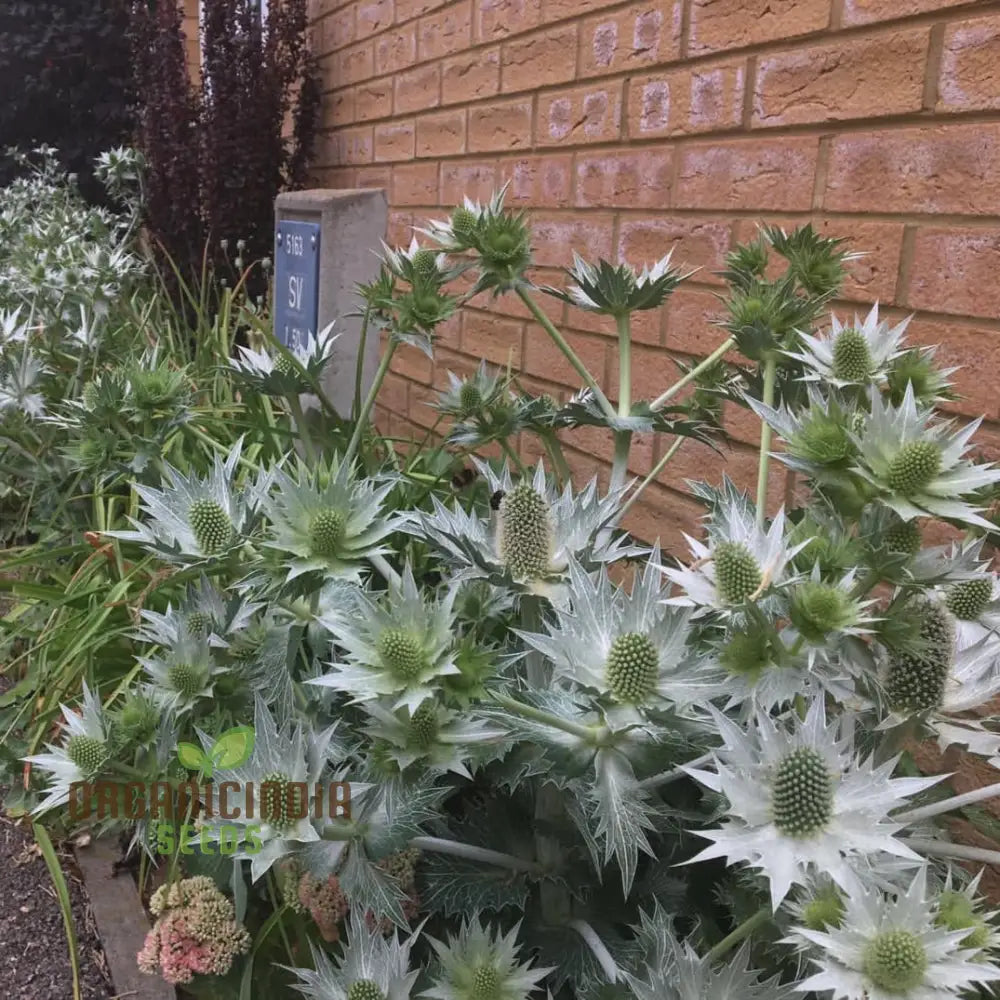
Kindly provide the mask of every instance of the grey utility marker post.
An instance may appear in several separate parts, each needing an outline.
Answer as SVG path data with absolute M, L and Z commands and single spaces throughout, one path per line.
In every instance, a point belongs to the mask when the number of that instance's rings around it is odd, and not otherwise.
M 379 269 L 378 253 L 387 232 L 387 198 L 382 189 L 313 189 L 278 194 L 275 203 L 275 335 L 286 344 L 309 331 L 316 335 L 334 321 L 334 332 L 339 334 L 324 380 L 324 392 L 342 417 L 349 417 L 353 401 L 361 328 L 361 317 L 348 315 L 359 311 L 362 304 L 356 290 L 357 285 L 375 279 Z M 362 397 L 369 392 L 379 360 L 379 332 L 370 328 L 364 349 Z

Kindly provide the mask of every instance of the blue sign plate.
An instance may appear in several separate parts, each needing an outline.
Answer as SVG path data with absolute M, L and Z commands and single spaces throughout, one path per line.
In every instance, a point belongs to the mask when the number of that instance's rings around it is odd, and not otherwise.
M 320 223 L 280 220 L 276 225 L 275 251 L 274 331 L 278 340 L 290 349 L 305 343 L 310 334 L 314 336 L 318 333 Z

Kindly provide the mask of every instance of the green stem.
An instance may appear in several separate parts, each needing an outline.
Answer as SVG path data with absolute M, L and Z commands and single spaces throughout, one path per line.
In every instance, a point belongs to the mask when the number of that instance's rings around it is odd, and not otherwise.
M 522 477 L 526 477 L 527 473 L 524 465 L 518 454 L 512 449 L 506 439 L 498 438 L 497 440 L 502 450 L 511 463 Z
M 658 476 L 663 469 L 673 457 L 687 438 L 679 435 L 667 451 L 654 466 L 649 473 L 633 492 L 621 508 L 617 519 L 619 523 L 641 494 Z
M 585 726 L 559 717 L 553 714 L 526 704 L 494 691 L 491 696 L 502 706 L 526 719 L 544 724 L 574 736 L 589 745 L 594 744 L 599 731 L 594 727 Z
M 932 839 L 903 838 L 900 842 L 919 852 L 934 856 L 955 858 L 976 861 L 993 865 L 1000 865 L 1000 851 L 959 844 L 949 843 Z
M 389 584 L 398 589 L 401 587 L 401 579 L 399 575 L 396 571 L 380 553 L 370 553 L 368 557 L 372 564 Z
M 285 907 L 279 903 L 278 897 L 275 885 L 275 877 L 272 869 L 268 871 L 267 880 L 267 885 L 269 894 L 274 911 L 283 914 Z M 295 966 L 295 957 L 284 924 L 282 916 L 278 916 L 278 922 L 279 930 L 291 965 Z
M 740 924 L 736 929 L 711 948 L 705 956 L 706 963 L 710 963 L 724 956 L 737 944 L 746 938 L 759 926 L 771 919 L 772 913 L 770 907 L 762 907 L 759 911 Z
M 542 311 L 524 288 L 518 287 L 517 293 L 536 320 L 549 335 L 587 386 L 591 389 L 605 415 L 611 418 L 617 416 L 611 404 L 595 379 L 561 334 Z
M 630 315 L 626 313 L 616 318 L 619 351 L 618 362 L 619 385 L 618 417 L 627 418 L 631 415 L 632 405 L 631 377 L 632 373 Z M 625 482 L 631 447 L 632 431 L 617 431 L 614 436 L 615 444 L 610 486 L 612 492 L 621 488 Z
M 895 814 L 891 821 L 909 824 L 933 817 L 962 807 L 980 802 L 1000 795 L 1000 783 L 995 783 L 924 806 Z
M 713 365 L 735 346 L 735 338 L 729 338 L 707 357 L 688 372 L 677 382 L 670 387 L 652 402 L 651 407 L 654 411 L 663 407 L 670 399 L 707 369 Z
M 410 845 L 422 850 L 485 863 L 515 871 L 541 874 L 541 867 L 534 862 L 519 858 L 512 855 L 456 841 L 427 836 L 414 837 Z
M 757 491 L 757 507 L 756 518 L 758 526 L 763 526 L 766 514 L 769 454 L 771 445 L 772 429 L 768 421 L 762 421 L 760 441 L 759 461 Z M 765 361 L 764 370 L 764 380 L 762 402 L 768 407 L 773 407 L 777 369 L 777 362 L 775 358 L 771 357 Z
M 352 412 L 353 417 L 357 421 L 360 411 L 365 353 L 371 310 L 371 304 L 367 303 L 363 316 L 359 340 Z
M 317 457 L 315 447 L 308 429 L 305 416 L 298 395 L 290 394 L 287 398 L 293 419 L 308 460 L 311 465 L 315 465 Z
M 627 473 L 627 468 L 631 447 L 632 431 L 619 431 L 614 433 L 614 455 L 609 486 L 609 491 L 613 492 L 620 489 L 624 486 Z
M 571 473 L 567 463 L 557 436 L 551 431 L 537 430 L 554 468 L 561 489 L 571 481 Z
M 345 454 L 345 462 L 349 463 L 353 461 L 365 431 L 369 415 L 372 409 L 379 390 L 389 369 L 392 359 L 398 344 L 396 340 L 390 339 L 379 365 L 372 385 L 358 414 L 353 432 Z
M 621 975 L 614 959 L 607 947 L 592 926 L 586 921 L 579 919 L 569 921 L 569 926 L 578 934 L 587 945 L 600 965 L 609 983 L 613 984 L 619 981 Z
M 661 787 L 687 776 L 686 768 L 693 767 L 699 767 L 713 760 L 714 755 L 711 751 L 694 759 L 684 766 L 654 775 L 638 782 L 638 787 L 645 790 Z

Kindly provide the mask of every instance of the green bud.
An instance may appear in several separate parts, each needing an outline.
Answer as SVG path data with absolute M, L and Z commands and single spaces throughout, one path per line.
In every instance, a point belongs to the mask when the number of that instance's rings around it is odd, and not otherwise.
M 822 642 L 829 633 L 849 623 L 852 619 L 850 598 L 839 587 L 816 581 L 808 581 L 795 589 L 791 599 L 790 616 L 792 623 L 809 642 Z
M 416 679 L 427 666 L 426 656 L 419 641 L 407 630 L 400 628 L 387 628 L 381 633 L 376 643 L 376 649 L 385 669 L 395 676 L 408 681 Z
M 277 831 L 289 831 L 297 821 L 295 813 L 300 812 L 302 804 L 299 800 L 302 790 L 296 788 L 288 775 L 280 772 L 272 772 L 265 775 L 259 786 L 259 803 L 261 818 Z
M 411 260 L 412 267 L 414 272 L 424 278 L 431 280 L 436 280 L 440 278 L 440 272 L 437 266 L 437 255 L 432 251 L 428 249 L 419 249 L 413 256 Z
M 865 382 L 869 380 L 873 367 L 873 361 L 867 341 L 861 331 L 848 327 L 840 332 L 834 342 L 832 352 L 834 377 L 841 380 L 853 382 Z
M 886 531 L 883 537 L 885 546 L 889 551 L 907 554 L 912 557 L 918 553 L 922 546 L 922 536 L 916 520 L 904 521 L 900 520 Z
M 173 664 L 167 670 L 167 680 L 170 688 L 187 698 L 195 697 L 203 691 L 205 686 L 205 679 L 202 672 L 190 664 L 181 662 Z
M 993 578 L 984 576 L 978 578 L 958 582 L 952 585 L 948 590 L 946 598 L 947 607 L 956 618 L 967 621 L 974 621 L 979 618 L 990 604 L 993 592 Z
M 344 536 L 346 520 L 342 512 L 331 508 L 327 508 L 317 513 L 311 521 L 309 530 L 310 554 L 320 558 L 331 558 L 337 554 Z
M 843 900 L 837 890 L 833 887 L 828 887 L 819 893 L 803 907 L 803 922 L 807 928 L 816 931 L 824 931 L 830 928 L 839 928 L 841 924 L 845 907 Z
M 98 774 L 108 762 L 109 754 L 106 744 L 102 740 L 82 734 L 74 734 L 68 741 L 65 748 L 67 756 L 79 769 L 88 780 Z
M 468 247 L 474 247 L 479 225 L 479 218 L 475 212 L 463 206 L 455 209 L 451 217 L 451 229 L 456 242 Z
M 500 525 L 499 548 L 500 554 L 513 576 L 519 579 L 538 579 L 547 575 L 551 561 L 552 543 L 551 517 L 548 503 L 530 484 L 522 483 L 505 494 L 500 504 Z
M 892 994 L 904 994 L 923 983 L 928 962 L 924 947 L 917 935 L 907 930 L 888 930 L 877 934 L 865 948 L 863 963 L 865 973 L 878 988 Z
M 721 542 L 715 547 L 713 555 L 716 587 L 723 602 L 727 604 L 741 604 L 759 589 L 762 582 L 762 574 L 757 560 L 746 546 L 740 542 Z
M 422 750 L 429 750 L 437 740 L 438 727 L 437 713 L 433 701 L 424 701 L 413 713 L 410 719 L 408 737 L 408 742 Z
M 207 555 L 213 555 L 223 550 L 231 543 L 234 531 L 232 523 L 227 513 L 217 501 L 207 498 L 198 498 L 189 507 L 188 519 L 191 530 L 200 549 Z
M 659 656 L 656 648 L 647 635 L 630 631 L 616 637 L 610 646 L 606 667 L 606 678 L 610 693 L 620 702 L 641 704 L 655 691 L 659 668 Z
M 807 838 L 824 829 L 832 816 L 833 804 L 833 782 L 828 766 L 818 751 L 808 747 L 803 747 L 789 753 L 777 767 L 772 786 L 772 800 L 773 820 L 776 827 L 786 837 Z
M 908 496 L 918 492 L 931 483 L 940 471 L 942 460 L 940 447 L 932 441 L 919 440 L 906 443 L 891 461 L 889 465 L 887 480 L 891 490 L 904 496 Z

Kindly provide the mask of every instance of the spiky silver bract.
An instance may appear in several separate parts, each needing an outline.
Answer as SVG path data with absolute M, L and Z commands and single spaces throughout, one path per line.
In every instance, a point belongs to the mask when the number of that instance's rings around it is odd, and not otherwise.
M 200 702 L 213 696 L 215 682 L 225 672 L 213 654 L 213 644 L 208 633 L 193 633 L 189 631 L 178 637 L 176 642 L 156 655 L 136 657 L 148 677 L 148 693 L 162 708 L 178 714 L 192 710 Z
M 266 350 L 255 350 L 239 345 L 239 358 L 230 359 L 230 366 L 238 381 L 254 392 L 271 396 L 283 396 L 298 395 L 311 392 L 320 380 L 331 361 L 335 344 L 340 334 L 333 334 L 333 323 L 317 333 L 308 331 L 304 340 L 296 340 L 284 346 L 287 354 L 278 349 Z

